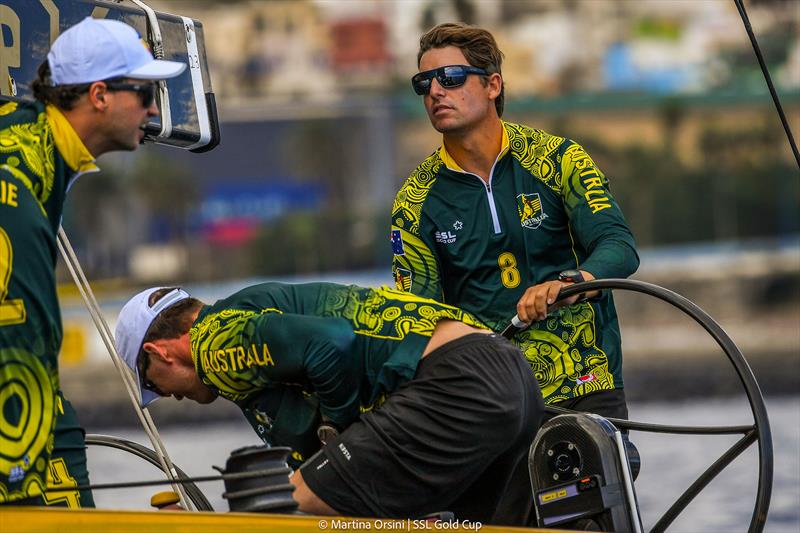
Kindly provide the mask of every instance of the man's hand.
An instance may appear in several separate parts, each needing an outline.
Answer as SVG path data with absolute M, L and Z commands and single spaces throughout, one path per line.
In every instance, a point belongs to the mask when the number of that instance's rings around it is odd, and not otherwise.
M 562 288 L 574 283 L 554 280 L 529 287 L 517 303 L 517 314 L 520 319 L 527 323 L 544 320 L 549 312 L 575 303 L 582 297 L 592 297 L 599 292 L 594 291 L 585 295 L 575 295 L 557 302 L 556 300 Z M 583 275 L 585 281 L 595 280 L 594 276 L 586 271 L 580 271 Z

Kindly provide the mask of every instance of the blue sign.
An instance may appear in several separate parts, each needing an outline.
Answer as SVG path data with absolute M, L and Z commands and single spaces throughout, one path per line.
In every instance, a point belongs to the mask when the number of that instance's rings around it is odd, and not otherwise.
M 314 209 L 318 208 L 324 199 L 325 192 L 322 186 L 315 184 L 270 183 L 266 184 L 233 184 L 228 183 L 215 186 L 209 190 L 201 204 L 199 217 L 201 225 L 212 225 L 234 220 L 244 220 L 264 222 L 278 218 L 293 210 Z

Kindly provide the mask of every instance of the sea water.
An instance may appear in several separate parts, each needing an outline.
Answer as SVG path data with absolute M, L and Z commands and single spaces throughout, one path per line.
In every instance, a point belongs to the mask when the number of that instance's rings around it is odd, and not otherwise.
M 672 435 L 632 432 L 631 437 L 639 449 L 642 459 L 642 470 L 635 485 L 645 530 L 649 530 L 670 506 L 694 480 L 742 435 L 699 436 L 689 435 Z M 723 533 L 747 530 L 754 506 L 758 476 L 757 450 L 754 443 L 727 468 L 689 505 L 668 530 L 672 532 Z M 800 396 L 767 398 L 775 455 L 775 471 L 772 499 L 766 532 L 800 532 Z M 238 416 L 225 423 L 197 424 L 191 427 L 166 427 L 161 430 L 161 436 L 174 462 L 191 476 L 209 476 L 217 473 L 211 465 L 223 467 L 230 452 L 239 447 L 261 443 L 250 427 Z M 631 419 L 636 421 L 680 425 L 748 425 L 754 422 L 746 399 L 712 399 L 703 401 L 634 403 L 629 406 Z M 89 466 L 93 484 L 163 478 L 156 468 L 125 452 L 93 446 L 89 450 Z M 169 487 L 149 487 L 134 489 L 97 490 L 94 495 L 98 508 L 147 509 L 151 495 Z M 222 497 L 224 486 L 222 480 L 198 484 L 216 511 L 228 511 L 227 503 Z M 90 433 L 105 433 L 150 445 L 143 431 L 129 428 L 90 428 Z

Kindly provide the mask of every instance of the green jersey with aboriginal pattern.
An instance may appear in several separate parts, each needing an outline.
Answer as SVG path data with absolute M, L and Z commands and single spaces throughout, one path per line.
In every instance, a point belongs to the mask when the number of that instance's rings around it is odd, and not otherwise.
M 570 140 L 504 121 L 502 147 L 487 181 L 460 168 L 443 146 L 424 161 L 406 181 L 395 198 L 392 215 L 393 272 L 398 289 L 445 302 L 468 311 L 499 332 L 516 312 L 516 303 L 528 287 L 556 278 L 562 270 L 580 268 L 599 278 L 627 278 L 639 266 L 634 239 L 609 189 L 608 181 L 581 146 Z M 620 332 L 612 296 L 607 293 L 596 301 L 579 303 L 559 310 L 514 338 L 532 366 L 548 404 L 599 390 L 622 388 Z
M 36 496 L 41 493 L 54 444 L 53 433 L 57 413 L 63 413 L 63 407 L 56 393 L 59 386 L 57 360 L 62 340 L 62 327 L 55 280 L 56 238 L 68 186 L 80 173 L 95 170 L 94 160 L 62 113 L 54 107 L 39 103 L 21 104 L 12 102 L 0 106 L 0 405 L 0 502 Z M 44 500 L 58 499 L 57 494 Z
M 445 319 L 455 320 L 478 327 L 484 327 L 474 317 L 454 307 L 389 288 L 374 289 L 326 283 L 297 284 L 265 283 L 247 288 L 201 310 L 190 331 L 191 350 L 197 372 L 203 382 L 218 394 L 238 404 L 262 438 L 270 444 L 291 446 L 295 451 L 293 458 L 300 461 L 319 447 L 315 434 L 320 417 L 340 428 L 345 428 L 357 419 L 360 413 L 376 406 L 401 385 L 414 377 L 418 363 L 438 321 Z

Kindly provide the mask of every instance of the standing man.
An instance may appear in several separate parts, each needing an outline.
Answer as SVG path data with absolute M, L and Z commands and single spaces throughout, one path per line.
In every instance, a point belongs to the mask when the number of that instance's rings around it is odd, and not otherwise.
M 84 435 L 72 407 L 60 391 L 57 358 L 62 343 L 62 325 L 56 291 L 56 240 L 68 188 L 81 174 L 98 171 L 95 158 L 113 150 L 135 150 L 143 140 L 145 124 L 159 112 L 154 100 L 156 85 L 152 82 L 177 76 L 186 68 L 183 63 L 155 60 L 135 30 L 122 22 L 87 18 L 57 37 L 32 86 L 35 102 L 19 104 L 13 101 L 0 107 L 0 404 L 0 503 L 90 507 L 94 505 L 90 491 L 44 493 L 45 486 L 67 487 L 88 483 Z
M 414 518 L 438 511 L 452 511 L 458 519 L 485 523 L 491 519 L 520 456 L 526 452 L 543 416 L 543 404 L 535 378 L 517 347 L 482 327 L 471 315 L 451 306 L 398 291 L 323 283 L 299 284 L 266 283 L 249 287 L 207 306 L 180 289 L 148 289 L 133 297 L 120 311 L 115 336 L 118 352 L 139 378 L 143 405 L 160 396 L 184 397 L 206 404 L 221 395 L 258 419 L 263 428 L 255 427 L 270 445 L 293 445 L 319 438 L 325 445 L 291 477 L 300 511 L 318 514 L 403 518 Z M 319 416 L 309 403 L 291 401 L 281 392 L 293 390 L 317 400 Z M 320 445 L 319 441 L 307 450 L 313 453 Z
M 577 281 L 627 277 L 639 267 L 634 239 L 608 186 L 608 181 L 581 146 L 571 140 L 525 126 L 502 121 L 504 87 L 501 71 L 503 55 L 489 31 L 457 23 L 448 23 L 437 26 L 421 37 L 418 58 L 419 72 L 411 78 L 414 91 L 421 97 L 433 127 L 443 135 L 443 145 L 417 167 L 397 193 L 392 212 L 393 271 L 398 288 L 468 310 L 497 332 L 502 329 L 516 312 L 523 321 L 538 321 L 514 338 L 533 368 L 546 403 L 612 417 L 628 417 L 623 389 L 620 334 L 612 296 L 607 292 L 579 303 L 576 296 L 552 306 L 561 288 Z

